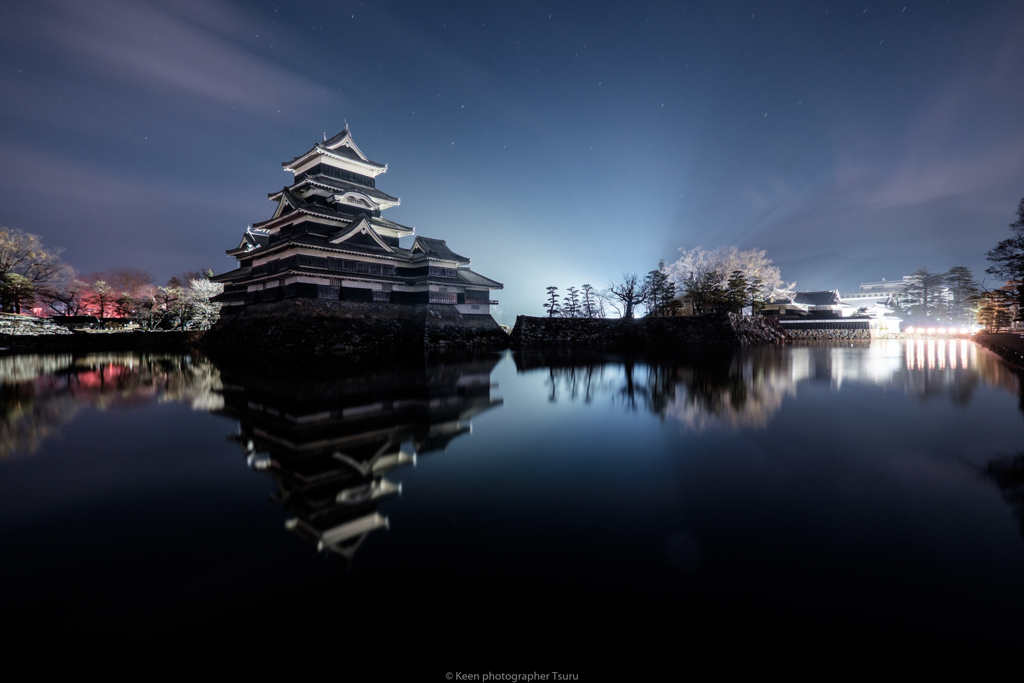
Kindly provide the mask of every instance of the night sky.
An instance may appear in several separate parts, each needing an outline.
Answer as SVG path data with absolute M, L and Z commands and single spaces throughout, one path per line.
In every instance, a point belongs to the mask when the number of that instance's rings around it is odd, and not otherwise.
M 855 288 L 860 281 L 898 278 L 924 265 L 938 271 L 964 264 L 982 275 L 985 251 L 1004 238 L 1024 189 L 1024 3 L 1018 2 L 557 2 L 126 2 L 39 1 L 5 4 L 0 38 L 0 224 L 38 234 L 81 273 L 127 264 L 147 269 L 160 279 L 206 265 L 221 273 L 235 264 L 223 251 L 236 246 L 246 226 L 269 218 L 274 207 L 265 197 L 290 181 L 279 165 L 350 124 L 355 141 L 371 159 L 390 165 L 377 186 L 403 201 L 384 215 L 473 258 L 473 269 L 506 284 L 495 317 L 510 325 L 517 313 L 540 314 L 546 284 L 601 286 L 624 271 L 646 272 L 684 246 L 764 248 L 799 290 Z

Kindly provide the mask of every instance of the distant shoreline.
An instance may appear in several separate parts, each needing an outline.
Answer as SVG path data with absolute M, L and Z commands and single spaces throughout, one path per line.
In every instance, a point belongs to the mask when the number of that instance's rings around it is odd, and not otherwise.
M 1019 372 L 1024 372 L 1024 340 L 1020 333 L 979 333 L 973 337 L 973 340 L 983 347 L 999 356 L 1005 362 Z

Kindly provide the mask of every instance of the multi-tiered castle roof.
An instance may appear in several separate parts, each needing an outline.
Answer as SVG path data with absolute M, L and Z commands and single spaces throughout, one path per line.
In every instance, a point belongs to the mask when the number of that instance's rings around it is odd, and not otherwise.
M 317 143 L 307 152 L 281 165 L 295 176 L 293 184 L 267 196 L 277 205 L 271 218 L 248 228 L 237 247 L 226 252 L 237 259 L 239 268 L 212 278 L 225 284 L 225 292 L 217 298 L 223 305 L 222 315 L 230 315 L 251 304 L 297 297 L 380 303 L 453 305 L 464 315 L 490 315 L 490 291 L 503 288 L 501 284 L 469 269 L 470 259 L 453 252 L 443 240 L 416 236 L 408 249 L 400 246 L 400 238 L 415 236 L 415 229 L 381 217 L 382 211 L 400 204 L 400 200 L 376 188 L 376 178 L 387 171 L 387 165 L 370 160 L 356 145 L 347 125 L 341 133 Z

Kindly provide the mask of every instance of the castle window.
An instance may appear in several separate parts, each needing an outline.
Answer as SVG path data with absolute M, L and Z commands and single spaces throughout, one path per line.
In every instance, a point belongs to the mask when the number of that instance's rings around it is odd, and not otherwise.
M 434 266 L 429 266 L 429 275 L 433 276 L 451 278 L 456 278 L 456 269 Z
M 336 286 L 318 285 L 317 288 L 317 298 L 322 299 L 332 299 L 336 300 L 339 299 L 340 293 L 340 288 Z
M 389 265 L 349 260 L 342 260 L 342 271 L 372 275 L 386 275 L 391 276 L 395 275 L 395 266 Z

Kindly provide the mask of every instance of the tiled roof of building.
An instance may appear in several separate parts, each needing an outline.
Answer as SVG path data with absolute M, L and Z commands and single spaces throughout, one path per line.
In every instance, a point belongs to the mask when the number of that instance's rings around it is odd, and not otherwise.
M 503 289 L 503 285 L 497 282 L 479 274 L 467 268 L 459 268 L 456 271 L 459 282 L 469 285 L 487 287 L 491 289 Z
M 384 254 L 379 247 L 360 244 L 350 240 L 340 243 L 331 243 L 331 240 L 343 235 L 349 231 L 351 225 L 346 225 L 333 233 L 327 234 L 303 233 L 289 236 L 260 251 L 261 256 L 287 250 L 291 246 L 307 246 L 324 248 L 330 251 L 348 251 L 362 253 L 375 256 L 395 258 L 401 261 L 415 261 L 408 250 L 391 247 L 393 253 Z
M 269 243 L 269 235 L 261 231 L 256 233 L 250 229 L 245 232 L 238 247 L 225 252 L 230 255 L 243 254 L 268 245 Z
M 243 267 L 219 275 L 215 275 L 209 278 L 212 282 L 231 282 L 246 278 L 251 275 L 252 267 Z
M 305 183 L 316 184 L 331 189 L 338 190 L 344 192 L 351 191 L 358 192 L 384 203 L 396 204 L 401 203 L 399 199 L 391 196 L 375 188 L 373 188 L 321 174 L 308 176 L 301 182 L 291 187 L 295 188 Z M 278 193 L 272 193 L 269 198 L 274 199 Z
M 817 291 L 815 292 L 797 292 L 792 303 L 814 306 L 819 306 L 842 305 L 837 291 Z
M 340 132 L 332 137 L 325 140 L 323 144 L 328 147 L 336 144 L 342 141 L 351 136 L 349 128 L 346 124 L 344 129 Z
M 288 188 L 282 188 L 281 195 L 292 208 L 299 208 L 307 203 L 304 199 L 295 194 Z
M 353 215 L 339 212 L 330 207 L 306 201 L 285 189 L 282 194 L 288 204 L 298 210 L 326 217 L 342 220 L 349 221 L 353 220 Z M 275 217 L 253 225 L 257 226 L 262 226 L 275 220 Z
M 331 207 L 307 201 L 292 192 L 287 187 L 278 192 L 268 196 L 272 199 L 279 197 L 283 197 L 289 205 L 299 210 L 326 217 L 348 221 L 359 220 L 364 216 L 354 216 L 349 213 L 344 213 L 337 211 Z M 405 226 L 381 217 L 373 216 L 365 216 L 366 219 L 372 226 L 394 230 L 410 235 L 415 232 L 415 228 Z M 262 226 L 276 220 L 274 217 L 253 225 Z
M 399 224 L 385 218 L 373 216 L 375 217 L 369 217 L 368 220 L 374 226 L 405 232 L 408 236 L 415 232 L 415 228 Z
M 364 160 L 350 148 L 346 146 L 341 146 L 334 149 L 329 149 L 325 144 L 317 143 L 310 150 L 296 157 L 290 161 L 282 162 L 282 167 L 287 169 L 293 167 L 301 160 L 317 152 L 328 155 L 335 155 L 355 162 L 361 165 L 367 166 L 382 171 L 386 169 L 386 165 L 370 160 Z
M 448 248 L 444 240 L 421 237 L 417 237 L 413 243 L 411 251 L 415 254 L 418 250 L 429 258 L 434 258 L 440 260 L 444 260 L 467 264 L 471 262 L 470 259 L 455 253 Z
M 330 148 L 325 144 L 318 146 L 330 152 L 349 159 L 363 163 L 376 163 L 362 158 L 353 150 L 349 147 L 344 145 L 332 148 Z

